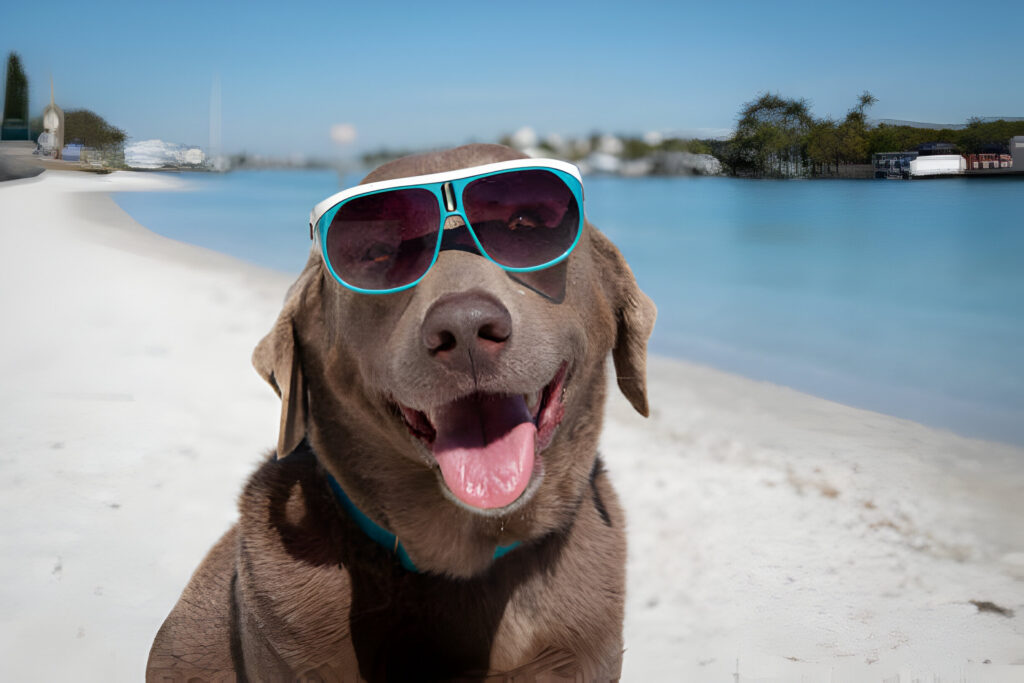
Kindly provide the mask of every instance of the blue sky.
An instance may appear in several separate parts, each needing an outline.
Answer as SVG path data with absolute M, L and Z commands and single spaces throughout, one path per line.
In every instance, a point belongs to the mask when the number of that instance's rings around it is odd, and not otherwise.
M 841 117 L 865 88 L 878 98 L 873 117 L 960 123 L 970 116 L 1024 116 L 1023 2 L 749 2 L 505 2 L 380 3 L 314 2 L 53 2 L 8 2 L 0 13 L 0 52 L 19 51 L 30 80 L 33 113 L 39 113 L 49 97 L 48 80 L 52 73 L 62 108 L 91 108 L 138 140 L 152 138 L 204 146 L 208 143 L 211 83 L 216 76 L 221 82 L 224 150 L 278 155 L 294 152 L 326 157 L 349 156 L 378 147 L 418 148 L 487 140 L 529 124 L 541 134 L 583 135 L 595 130 L 632 134 L 652 130 L 713 134 L 731 128 L 740 105 L 766 90 L 810 99 L 815 114 Z M 332 142 L 329 131 L 338 122 L 353 125 L 357 138 L 344 146 Z

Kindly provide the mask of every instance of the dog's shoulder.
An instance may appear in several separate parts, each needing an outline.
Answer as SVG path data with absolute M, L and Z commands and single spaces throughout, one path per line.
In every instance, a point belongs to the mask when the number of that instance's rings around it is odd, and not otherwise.
M 304 444 L 287 458 L 266 460 L 249 478 L 239 499 L 239 521 L 209 552 L 159 631 L 151 650 L 147 672 L 148 681 L 236 681 L 236 672 L 296 671 L 341 678 L 357 668 L 347 633 L 349 598 L 348 572 L 339 565 L 339 549 L 345 532 L 315 457 Z M 275 599 L 266 599 L 270 590 Z
M 237 527 L 232 527 L 213 547 L 195 572 L 172 611 L 159 630 L 150 651 L 146 675 L 146 681 L 189 681 L 196 680 L 224 683 L 234 681 L 233 651 L 235 631 L 233 627 L 235 562 L 238 533 Z
M 250 477 L 239 499 L 239 550 L 240 576 L 279 570 L 290 574 L 289 583 L 294 583 L 294 573 L 302 567 L 337 569 L 340 561 L 339 550 L 348 531 L 338 513 L 337 505 L 327 483 L 326 475 L 306 443 L 302 442 L 296 450 L 283 459 L 269 459 Z
M 322 468 L 305 442 L 285 458 L 267 460 L 250 478 L 240 497 L 235 592 L 242 667 L 270 678 L 287 678 L 294 674 L 327 680 L 350 680 L 358 669 L 349 631 L 349 614 L 351 607 L 351 585 L 349 569 L 345 565 L 345 549 L 351 541 L 352 528 L 341 515 Z

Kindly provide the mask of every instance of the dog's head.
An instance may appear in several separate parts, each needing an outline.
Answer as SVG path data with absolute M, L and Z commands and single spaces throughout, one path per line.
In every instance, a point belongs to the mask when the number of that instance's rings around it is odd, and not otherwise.
M 596 455 L 605 391 L 604 361 L 611 351 L 620 388 L 639 413 L 648 414 L 645 381 L 646 343 L 654 324 L 655 306 L 640 290 L 619 251 L 588 223 L 576 248 L 563 263 L 534 273 L 508 273 L 478 254 L 444 249 L 426 277 L 413 288 L 390 294 L 361 294 L 343 287 L 329 275 L 316 249 L 290 291 L 276 325 L 254 350 L 254 366 L 281 396 L 282 408 L 278 455 L 284 458 L 306 437 L 322 463 L 363 511 L 396 534 L 420 569 L 457 576 L 470 576 L 489 566 L 495 546 L 538 538 L 567 525 L 582 499 Z M 404 158 L 378 167 L 363 182 L 440 172 L 522 157 L 512 149 L 493 145 L 472 145 L 448 151 Z

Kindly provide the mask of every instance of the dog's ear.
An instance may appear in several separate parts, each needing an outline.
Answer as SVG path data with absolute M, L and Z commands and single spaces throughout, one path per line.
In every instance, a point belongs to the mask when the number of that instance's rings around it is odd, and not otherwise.
M 306 423 L 308 412 L 308 396 L 303 373 L 302 354 L 295 330 L 295 314 L 304 297 L 305 282 L 308 278 L 303 275 L 289 290 L 284 306 L 272 329 L 258 344 L 253 353 L 252 362 L 257 371 L 271 386 L 281 399 L 281 411 L 277 449 L 277 456 L 280 460 L 292 453 L 306 435 Z
M 630 268 L 619 251 L 610 240 L 592 226 L 588 225 L 601 281 L 614 310 L 616 325 L 615 339 L 612 354 L 619 388 L 635 409 L 646 418 L 649 414 L 646 386 L 646 360 L 647 342 L 652 332 L 657 314 L 656 306 L 649 297 L 640 290 Z
M 291 318 L 282 314 L 269 334 L 262 339 L 254 350 L 252 361 L 259 374 L 266 380 L 281 398 L 281 411 L 277 449 L 277 458 L 283 458 L 295 450 L 306 434 L 307 397 L 299 348 L 296 342 Z

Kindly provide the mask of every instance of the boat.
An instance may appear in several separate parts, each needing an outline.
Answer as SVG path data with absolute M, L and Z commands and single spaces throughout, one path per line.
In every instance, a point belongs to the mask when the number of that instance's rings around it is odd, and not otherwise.
M 911 164 L 918 156 L 918 152 L 885 152 L 872 154 L 872 163 L 874 171 L 874 178 L 893 179 L 910 179 Z

